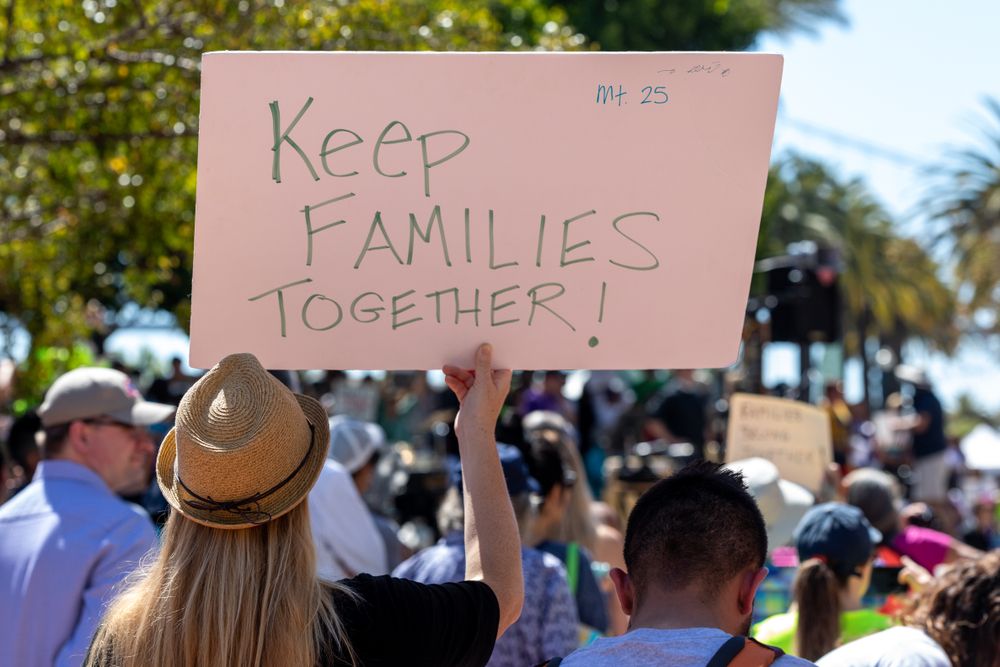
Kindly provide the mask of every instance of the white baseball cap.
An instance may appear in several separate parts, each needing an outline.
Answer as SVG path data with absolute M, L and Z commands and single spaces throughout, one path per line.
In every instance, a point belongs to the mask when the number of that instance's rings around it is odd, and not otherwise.
M 330 446 L 328 456 L 342 465 L 352 474 L 361 469 L 370 459 L 373 454 L 384 446 L 386 439 L 383 429 L 376 424 L 341 415 L 329 418 L 330 436 Z

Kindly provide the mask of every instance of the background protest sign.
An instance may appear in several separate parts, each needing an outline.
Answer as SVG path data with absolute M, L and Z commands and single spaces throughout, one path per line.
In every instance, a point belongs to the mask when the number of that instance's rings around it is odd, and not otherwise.
M 735 361 L 743 324 L 780 85 L 782 57 L 768 54 L 660 53 L 593 54 L 313 53 L 207 53 L 203 62 L 191 333 L 191 364 L 205 368 L 235 350 L 253 352 L 270 368 L 344 368 L 431 369 L 448 362 L 469 366 L 477 343 L 494 342 L 498 366 L 513 368 L 664 368 L 725 366 Z
M 820 490 L 827 465 L 832 461 L 832 441 L 829 417 L 823 409 L 801 402 L 771 397 L 736 393 L 731 396 L 727 438 L 726 458 L 728 462 L 754 457 L 762 457 L 772 462 L 778 469 L 782 478 L 796 483 L 816 494 Z

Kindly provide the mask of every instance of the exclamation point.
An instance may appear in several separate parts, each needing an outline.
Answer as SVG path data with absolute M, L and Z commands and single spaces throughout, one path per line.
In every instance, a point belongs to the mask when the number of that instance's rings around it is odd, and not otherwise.
M 607 284 L 602 281 L 602 285 L 599 310 L 598 323 L 603 323 L 604 310 Z M 590 348 L 596 347 L 600 341 L 596 336 L 591 336 L 588 342 Z

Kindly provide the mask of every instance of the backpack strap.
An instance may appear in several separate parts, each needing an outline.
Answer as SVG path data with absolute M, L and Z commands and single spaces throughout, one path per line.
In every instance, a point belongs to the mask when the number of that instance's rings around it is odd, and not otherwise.
M 733 636 L 725 642 L 711 658 L 706 667 L 727 667 L 731 662 L 743 649 L 746 642 L 746 637 Z
M 780 649 L 762 644 L 753 639 L 744 637 L 732 637 L 724 643 L 708 663 L 707 667 L 768 667 L 784 654 Z

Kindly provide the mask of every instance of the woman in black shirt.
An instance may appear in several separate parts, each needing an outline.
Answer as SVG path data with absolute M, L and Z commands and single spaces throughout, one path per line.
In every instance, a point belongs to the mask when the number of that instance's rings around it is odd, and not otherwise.
M 87 665 L 198 667 L 293 665 L 485 665 L 496 638 L 518 617 L 523 598 L 517 530 L 496 452 L 492 430 L 510 383 L 510 371 L 492 371 L 490 346 L 479 348 L 474 371 L 445 367 L 446 381 L 462 403 L 456 423 L 466 487 L 466 582 L 436 586 L 365 575 L 333 584 L 318 579 L 305 499 L 325 460 L 329 438 L 327 416 L 316 400 L 293 394 L 265 371 L 251 354 L 229 355 L 186 392 L 177 413 L 177 423 L 162 444 L 157 463 L 157 482 L 173 509 L 165 527 L 161 553 L 110 607 L 93 641 Z

